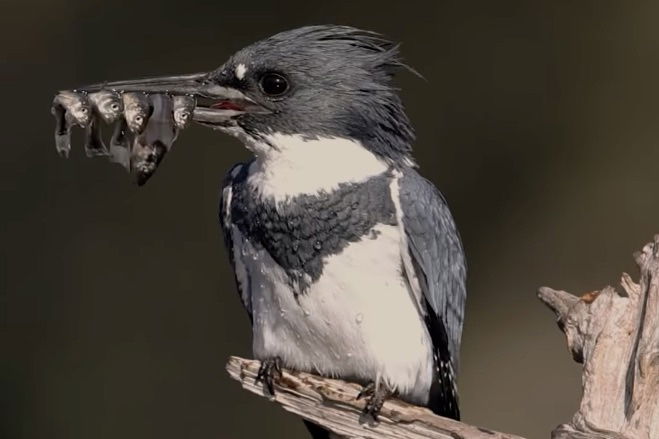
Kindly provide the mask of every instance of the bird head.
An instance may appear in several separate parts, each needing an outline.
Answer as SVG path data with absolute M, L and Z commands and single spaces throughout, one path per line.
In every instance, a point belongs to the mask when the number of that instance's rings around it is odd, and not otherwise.
M 358 143 L 383 160 L 394 165 L 411 163 L 411 146 L 414 134 L 392 81 L 395 71 L 405 66 L 400 60 L 398 47 L 375 33 L 344 26 L 323 25 L 304 27 L 280 33 L 255 43 L 235 53 L 218 69 L 205 73 L 106 83 L 103 87 L 124 91 L 164 92 L 190 94 L 198 98 L 194 121 L 238 137 L 257 155 L 278 149 L 278 145 L 272 139 L 279 135 L 298 136 L 304 139 L 332 138 L 347 139 Z

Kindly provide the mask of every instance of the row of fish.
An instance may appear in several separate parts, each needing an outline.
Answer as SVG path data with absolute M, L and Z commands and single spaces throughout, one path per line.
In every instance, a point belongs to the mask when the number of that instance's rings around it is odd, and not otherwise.
M 57 152 L 64 157 L 68 157 L 71 147 L 71 130 L 74 125 L 85 129 L 85 150 L 88 157 L 104 156 L 135 174 L 138 185 L 144 184 L 153 174 L 166 153 L 170 150 L 180 130 L 186 127 L 192 118 L 196 103 L 194 97 L 186 95 L 146 94 L 141 92 L 127 92 L 121 93 L 111 90 L 103 90 L 92 93 L 81 91 L 61 91 L 55 96 L 51 110 L 56 120 L 55 141 Z M 108 149 L 101 138 L 100 121 L 115 125 Z

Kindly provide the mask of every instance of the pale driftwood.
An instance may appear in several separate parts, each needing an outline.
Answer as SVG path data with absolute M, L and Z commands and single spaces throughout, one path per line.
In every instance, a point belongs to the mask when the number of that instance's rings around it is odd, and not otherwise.
M 397 400 L 390 400 L 385 403 L 377 424 L 373 425 L 363 419 L 361 412 L 365 403 L 356 399 L 361 387 L 357 385 L 339 380 L 329 379 L 305 373 L 284 370 L 282 378 L 275 383 L 275 396 L 270 398 L 279 403 L 286 410 L 318 424 L 340 435 L 352 438 L 377 439 L 524 439 L 518 436 L 500 433 L 476 427 L 434 415 L 430 410 L 416 406 Z M 261 362 L 232 356 L 227 365 L 227 370 L 233 379 L 238 380 L 245 389 L 258 395 L 270 397 L 264 390 L 262 383 L 254 382 Z
M 635 257 L 640 270 L 640 282 L 636 284 L 627 273 L 623 273 L 621 283 L 622 291 L 618 292 L 611 287 L 586 294 L 578 298 L 568 293 L 544 287 L 539 290 L 539 298 L 556 313 L 559 326 L 566 336 L 568 346 L 575 360 L 583 365 L 582 383 L 583 393 L 579 409 L 569 424 L 561 424 L 551 435 L 555 439 L 659 439 L 659 234 L 652 243 L 647 245 Z
M 659 439 L 659 234 L 635 256 L 640 270 L 640 282 L 636 283 L 624 272 L 621 282 L 623 291 L 618 292 L 610 286 L 578 297 L 546 287 L 540 288 L 538 297 L 557 314 L 558 325 L 565 334 L 574 359 L 583 365 L 583 394 L 579 409 L 570 423 L 558 426 L 552 433 L 552 439 Z M 361 415 L 364 403 L 355 399 L 361 386 L 342 381 L 324 378 L 309 374 L 284 370 L 282 378 L 275 384 L 276 394 L 272 399 L 285 409 L 345 437 L 371 439 L 524 439 L 518 436 L 491 431 L 437 416 L 428 410 L 396 400 L 386 401 L 379 422 L 375 425 L 365 422 Z M 260 365 L 258 361 L 232 357 L 227 364 L 228 373 L 246 389 L 261 396 L 269 396 L 255 379 Z

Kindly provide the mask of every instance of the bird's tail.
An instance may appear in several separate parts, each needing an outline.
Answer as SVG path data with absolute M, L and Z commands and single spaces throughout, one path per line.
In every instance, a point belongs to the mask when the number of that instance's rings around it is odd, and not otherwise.
M 429 312 L 425 318 L 431 337 L 433 345 L 434 374 L 427 405 L 429 409 L 439 416 L 460 420 L 460 414 L 455 370 L 453 356 L 449 349 L 449 345 L 447 333 L 443 322 L 440 317 L 433 312 Z M 426 302 L 426 306 L 430 309 L 430 305 Z

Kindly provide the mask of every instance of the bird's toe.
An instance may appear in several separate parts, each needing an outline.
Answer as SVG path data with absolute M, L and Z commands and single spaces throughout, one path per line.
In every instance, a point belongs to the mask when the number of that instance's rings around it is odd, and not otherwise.
M 274 385 L 276 381 L 280 379 L 282 375 L 282 363 L 279 357 L 263 360 L 256 377 L 256 382 L 262 382 L 270 394 L 274 396 L 275 392 Z
M 367 398 L 366 403 L 362 412 L 364 416 L 368 417 L 377 422 L 382 408 L 386 400 L 393 396 L 394 392 L 383 383 L 377 384 L 372 382 L 362 388 L 356 399 Z

